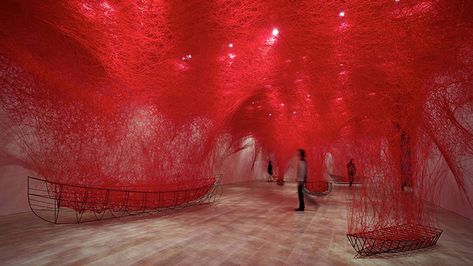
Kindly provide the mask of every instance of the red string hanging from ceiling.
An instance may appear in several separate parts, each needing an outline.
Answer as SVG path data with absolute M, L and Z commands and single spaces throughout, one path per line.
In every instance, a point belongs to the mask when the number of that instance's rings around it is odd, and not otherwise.
M 431 218 L 423 207 L 423 200 L 437 192 L 436 176 L 426 162 L 436 155 L 448 166 L 462 195 L 470 201 L 467 185 L 471 176 L 473 85 L 473 5 L 468 1 L 371 1 L 361 0 L 339 1 L 93 1 L 6 1 L 0 3 L 0 100 L 4 116 L 2 130 L 17 139 L 21 149 L 16 158 L 48 180 L 101 187 L 124 186 L 152 187 L 163 183 L 186 182 L 192 187 L 193 180 L 210 175 L 235 144 L 249 136 L 274 155 L 279 169 L 284 169 L 298 148 L 305 148 L 308 154 L 310 179 L 324 180 L 324 161 L 330 152 L 334 162 L 334 172 L 345 174 L 348 159 L 355 158 L 359 175 L 363 177 L 363 185 L 352 194 L 349 232 L 369 231 L 395 224 L 414 223 L 430 224 Z

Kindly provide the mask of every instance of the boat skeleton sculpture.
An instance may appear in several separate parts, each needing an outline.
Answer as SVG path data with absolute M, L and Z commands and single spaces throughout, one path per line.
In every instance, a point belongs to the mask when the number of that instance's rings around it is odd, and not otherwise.
M 28 199 L 29 205 L 34 214 L 46 221 L 57 224 L 63 224 L 80 223 L 147 213 L 157 213 L 169 209 L 179 209 L 200 204 L 213 203 L 220 197 L 222 192 L 221 181 L 222 176 L 218 175 L 215 177 L 196 180 L 192 187 L 178 186 L 171 190 L 162 189 L 150 190 L 139 190 L 119 188 L 108 188 L 74 185 L 48 181 L 49 180 L 28 176 Z
M 332 182 L 326 181 L 309 181 L 307 182 L 306 182 L 303 188 L 303 190 L 304 194 L 312 196 L 325 196 L 329 194 L 332 190 Z
M 471 120 L 473 101 L 473 1 L 438 0 L 396 1 L 290 1 L 145 1 L 10 0 L 0 2 L 0 134 L 6 158 L 52 182 L 30 179 L 30 203 L 37 214 L 54 223 L 86 221 L 186 206 L 213 199 L 214 181 L 195 183 L 196 177 L 207 176 L 235 152 L 254 147 L 255 160 L 263 150 L 262 158 L 275 159 L 274 169 L 285 169 L 298 148 L 306 149 L 310 176 L 321 178 L 325 172 L 344 174 L 347 159 L 354 158 L 361 181 L 351 190 L 347 204 L 347 234 L 362 237 L 353 246 L 364 254 L 401 251 L 406 248 L 385 249 L 385 245 L 404 245 L 406 239 L 419 239 L 418 244 L 404 247 L 423 246 L 420 235 L 432 235 L 423 226 L 436 226 L 436 212 L 429 211 L 424 202 L 462 199 L 460 211 L 472 211 L 471 185 L 473 174 L 473 130 Z M 171 186 L 153 191 L 155 184 L 168 183 L 171 179 L 190 183 Z M 143 186 L 144 190 L 112 189 L 114 184 Z M 105 189 L 75 186 L 100 183 Z M 324 185 L 312 191 L 329 191 Z M 370 241 L 373 237 L 386 243 Z M 348 181 L 335 178 L 334 183 Z

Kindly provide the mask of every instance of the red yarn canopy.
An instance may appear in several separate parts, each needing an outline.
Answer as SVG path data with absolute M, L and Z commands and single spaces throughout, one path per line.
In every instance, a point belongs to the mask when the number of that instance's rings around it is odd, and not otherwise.
M 253 137 L 258 147 L 273 155 L 280 171 L 299 148 L 306 148 L 311 179 L 324 179 L 325 157 L 330 153 L 335 163 L 334 172 L 345 175 L 347 161 L 353 157 L 364 185 L 352 195 L 349 231 L 367 230 L 401 223 L 429 223 L 430 219 L 423 207 L 424 198 L 438 191 L 437 181 L 447 176 L 432 170 L 437 158 L 448 166 L 465 200 L 469 200 L 464 183 L 471 181 L 473 145 L 473 2 L 457 0 L 410 1 L 406 0 L 287 1 L 158 1 L 68 0 L 16 1 L 4 0 L 0 2 L 0 104 L 5 117 L 1 130 L 14 135 L 22 149 L 19 159 L 47 180 L 102 187 L 127 186 L 152 187 L 163 183 L 188 182 L 210 175 L 226 156 L 239 147 L 247 136 Z M 402 186 L 413 188 L 407 193 Z

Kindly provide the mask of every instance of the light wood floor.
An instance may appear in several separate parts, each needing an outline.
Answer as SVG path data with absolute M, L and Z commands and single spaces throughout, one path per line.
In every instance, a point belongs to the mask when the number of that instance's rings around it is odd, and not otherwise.
M 300 213 L 292 211 L 297 204 L 296 184 L 291 183 L 281 186 L 264 182 L 252 182 L 224 186 L 224 193 L 218 204 L 201 206 L 154 215 L 143 215 L 76 225 L 57 225 L 46 223 L 30 213 L 19 214 L 0 217 L 0 265 L 85 265 L 299 265 L 473 265 L 473 221 L 444 210 L 437 211 L 443 232 L 437 246 L 420 251 L 359 259 L 354 258 L 355 253 L 346 238 L 347 190 L 346 186 L 336 186 L 330 195 L 307 202 L 306 212 Z

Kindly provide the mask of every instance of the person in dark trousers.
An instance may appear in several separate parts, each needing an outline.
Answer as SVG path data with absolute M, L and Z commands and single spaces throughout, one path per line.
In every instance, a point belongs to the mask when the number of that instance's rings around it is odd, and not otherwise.
M 353 183 L 354 177 L 356 173 L 356 169 L 355 165 L 352 159 L 351 158 L 347 165 L 347 169 L 349 180 L 349 185 L 351 189 Z
M 268 163 L 268 173 L 269 177 L 268 175 L 268 180 L 266 181 L 271 182 L 273 181 L 273 170 L 271 160 L 269 160 Z
M 297 187 L 299 202 L 299 207 L 294 210 L 296 211 L 304 211 L 305 207 L 303 189 L 303 187 L 306 181 L 307 177 L 307 164 L 305 158 L 305 152 L 303 149 L 299 149 L 299 155 L 300 159 L 298 163 L 296 180 L 297 182 Z

